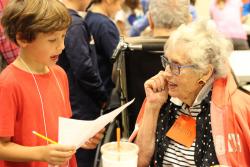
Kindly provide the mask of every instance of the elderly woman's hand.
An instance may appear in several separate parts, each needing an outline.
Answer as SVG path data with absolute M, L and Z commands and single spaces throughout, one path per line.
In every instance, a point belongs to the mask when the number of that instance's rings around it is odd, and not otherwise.
M 165 103 L 168 97 L 168 88 L 167 84 L 168 82 L 166 78 L 166 72 L 164 71 L 160 71 L 159 73 L 151 78 L 145 82 L 144 86 L 147 100 L 147 103 L 149 103 L 154 106 L 154 107 L 159 108 Z
M 99 142 L 100 142 L 104 135 L 105 129 L 103 128 L 102 130 L 98 132 L 95 136 L 91 138 L 81 146 L 81 148 L 86 149 L 95 149 Z

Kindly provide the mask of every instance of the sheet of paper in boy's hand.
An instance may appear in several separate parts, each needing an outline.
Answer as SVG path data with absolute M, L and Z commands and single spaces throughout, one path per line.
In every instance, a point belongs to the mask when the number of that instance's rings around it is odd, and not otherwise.
M 71 119 L 60 117 L 59 120 L 59 127 L 58 142 L 59 144 L 76 146 L 76 148 L 78 148 L 83 144 L 90 138 L 92 137 L 103 128 L 110 122 L 121 112 L 127 107 L 134 102 L 134 99 L 129 102 L 107 114 L 103 115 L 92 121 L 88 121 Z

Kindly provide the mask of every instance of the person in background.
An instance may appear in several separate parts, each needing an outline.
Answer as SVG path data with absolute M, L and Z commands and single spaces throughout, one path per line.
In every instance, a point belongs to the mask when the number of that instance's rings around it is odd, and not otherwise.
M 3 67 L 4 69 L 6 65 L 11 63 L 15 60 L 18 55 L 19 50 L 17 46 L 13 43 L 7 39 L 4 33 L 3 27 L 0 24 L 0 47 L 1 61 L 0 65 L 1 63 L 0 71 L 2 71 Z M 2 16 L 2 13 L 3 9 L 7 2 L 6 0 L 0 0 L 0 12 Z
M 121 9 L 116 13 L 115 18 L 114 20 L 119 30 L 120 35 L 123 36 L 128 36 L 128 33 L 132 23 L 136 20 L 138 14 L 139 13 L 135 11 L 137 11 L 139 7 L 139 0 L 132 0 L 134 1 L 129 0 L 125 0 L 123 4 L 122 5 Z
M 242 0 L 243 5 L 242 10 L 242 14 L 243 16 L 247 16 L 250 12 L 250 1 L 248 0 Z
M 149 26 L 149 23 L 147 14 L 144 14 L 142 17 L 137 20 L 135 20 L 131 27 L 129 32 L 129 36 L 133 37 L 138 36 L 140 36 L 143 31 Z
M 72 114 L 70 106 L 67 77 L 63 69 L 55 65 L 59 55 L 64 48 L 64 38 L 71 19 L 65 6 L 59 0 L 11 0 L 3 11 L 1 22 L 5 32 L 9 39 L 20 47 L 20 51 L 16 60 L 4 69 L 0 75 L 0 98 L 1 102 L 0 113 L 0 158 L 2 167 L 46 167 L 49 165 L 59 165 L 64 166 L 77 167 L 74 155 L 76 147 L 57 144 L 51 144 L 47 141 L 36 136 L 31 131 L 35 131 L 55 141 L 58 141 L 58 121 L 59 117 L 63 117 L 70 118 Z M 94 149 L 103 136 L 103 130 L 81 146 L 88 149 Z
M 189 1 L 183 0 L 158 0 L 160 1 L 155 0 L 151 0 L 149 4 L 149 23 L 151 28 L 153 32 L 153 36 L 156 37 L 167 37 L 177 28 L 182 24 L 188 23 L 191 19 L 189 18 L 191 17 L 189 11 Z
M 250 1 L 248 0 L 242 0 L 243 4 L 242 9 L 242 23 L 246 26 L 244 27 L 248 34 L 249 34 L 250 18 Z M 249 43 L 249 38 L 248 40 L 248 45 Z
M 189 10 L 192 16 L 192 19 L 193 21 L 197 19 L 197 12 L 195 6 L 196 0 L 190 0 L 190 3 Z
M 126 1 L 130 3 L 129 5 L 131 9 L 131 12 L 128 16 L 127 20 L 131 26 L 142 14 L 141 11 L 139 8 L 139 0 L 134 0 L 136 1 L 132 0 L 133 1 L 129 0 L 131 1 Z
M 12 63 L 16 58 L 17 57 L 19 52 L 19 48 L 12 42 L 8 40 L 6 36 L 4 35 L 4 31 L 1 25 L 0 27 L 0 52 L 1 54 L 8 64 Z
M 250 122 L 250 96 L 237 88 L 237 86 L 228 66 L 228 58 L 232 50 L 232 46 L 231 42 L 225 39 L 216 29 L 215 24 L 211 21 L 201 21 L 195 21 L 184 26 L 184 24 L 171 34 L 165 46 L 164 55 L 161 56 L 162 66 L 166 69 L 146 81 L 144 87 L 145 87 L 146 99 L 143 105 L 141 114 L 143 114 L 137 137 L 135 142 L 139 147 L 139 153 L 138 166 L 142 167 L 150 165 L 150 161 L 153 166 L 212 166 L 216 165 L 237 166 L 250 166 L 249 152 Z
M 2 70 L 7 66 L 7 62 L 6 62 L 1 54 L 0 55 L 0 74 Z
M 72 118 L 82 120 L 93 120 L 100 116 L 102 107 L 103 109 L 107 101 L 107 93 L 103 83 L 100 77 L 99 71 L 97 66 L 97 62 L 94 48 L 90 48 L 90 33 L 88 27 L 86 23 L 83 19 L 78 13 L 78 11 L 85 11 L 87 6 L 89 5 L 90 0 L 62 0 L 68 9 L 69 14 L 72 18 L 72 22 L 69 27 L 66 34 L 65 39 L 65 47 L 61 54 L 59 58 L 58 63 L 66 72 L 69 80 L 70 94 L 70 98 L 71 106 L 73 114 Z M 89 167 L 93 166 L 96 150 L 86 150 L 81 148 L 77 150 L 76 155 L 78 166 Z
M 147 17 L 149 17 L 148 8 L 149 10 L 149 0 L 141 0 L 141 5 L 143 9 L 144 15 L 139 19 L 135 21 L 131 27 L 129 34 L 129 36 L 133 37 L 138 36 L 140 36 L 143 31 L 149 26 L 150 26 L 149 19 L 151 19 Z M 190 2 L 189 11 L 192 17 L 192 20 L 195 20 L 197 17 L 197 13 L 195 7 L 195 0 L 191 0 Z M 154 1 L 156 0 L 152 0 L 150 1 Z M 164 20 L 166 20 L 165 18 Z M 170 9 L 171 11 L 171 8 Z
M 119 41 L 119 32 L 116 26 L 112 20 L 117 12 L 121 7 L 123 0 L 93 0 L 91 3 L 90 8 L 86 15 L 85 20 L 89 28 L 89 30 L 93 37 L 96 49 L 97 57 L 97 62 L 100 75 L 105 87 L 108 97 L 110 97 L 112 90 L 115 86 L 111 78 L 113 65 L 111 61 L 112 54 L 116 47 Z
M 210 13 L 211 17 L 215 22 L 219 31 L 228 38 L 232 40 L 234 48 L 234 50 L 245 50 L 249 49 L 249 47 L 247 41 L 247 34 L 243 27 L 242 22 L 242 1 L 240 0 L 212 0 L 211 3 L 210 9 Z
M 141 5 L 143 10 L 144 15 L 140 18 L 134 21 L 132 25 L 131 26 L 129 33 L 129 36 L 133 37 L 138 36 L 140 36 L 141 32 L 143 32 L 149 25 L 148 16 L 147 14 L 148 10 L 149 0 L 140 0 Z

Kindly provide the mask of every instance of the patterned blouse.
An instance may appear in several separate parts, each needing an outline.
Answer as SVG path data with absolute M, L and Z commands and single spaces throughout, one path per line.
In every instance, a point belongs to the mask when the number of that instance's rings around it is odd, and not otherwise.
M 156 136 L 155 151 L 151 166 L 164 167 L 174 166 L 175 167 L 193 166 L 204 167 L 208 167 L 214 165 L 218 165 L 219 163 L 217 159 L 213 142 L 211 127 L 210 111 L 211 91 L 211 87 L 206 89 L 208 90 L 201 96 L 197 98 L 203 97 L 200 100 L 196 100 L 193 106 L 189 107 L 183 103 L 179 103 L 174 102 L 173 98 L 169 98 L 169 99 L 161 109 L 156 132 Z M 188 148 L 178 143 L 166 136 L 166 132 L 171 128 L 177 118 L 181 115 L 190 115 L 191 112 L 191 116 L 196 120 L 196 138 L 191 147 Z

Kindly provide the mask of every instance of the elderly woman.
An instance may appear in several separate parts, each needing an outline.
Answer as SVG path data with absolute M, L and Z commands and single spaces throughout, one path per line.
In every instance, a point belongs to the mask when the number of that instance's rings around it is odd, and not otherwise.
M 187 25 L 183 25 L 172 33 L 165 47 L 165 53 L 161 58 L 165 71 L 161 71 L 156 75 L 145 82 L 145 86 L 146 99 L 142 108 L 143 115 L 136 140 L 140 150 L 139 155 L 138 166 L 143 167 L 151 165 L 156 166 L 211 166 L 215 165 L 240 166 L 250 166 L 249 152 L 250 144 L 250 132 L 249 128 L 250 112 L 250 97 L 246 94 L 238 89 L 227 65 L 227 59 L 232 49 L 232 45 L 217 32 L 214 25 L 209 21 L 197 21 Z

